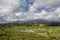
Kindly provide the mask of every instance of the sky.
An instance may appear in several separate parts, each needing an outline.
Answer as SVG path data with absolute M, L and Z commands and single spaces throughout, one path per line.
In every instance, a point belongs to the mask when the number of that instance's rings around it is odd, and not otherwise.
M 40 19 L 52 21 L 60 21 L 60 0 L 0 0 L 0 23 L 4 22 L 8 22 L 19 21 L 23 21 L 34 20 L 39 19 L 40 21 Z

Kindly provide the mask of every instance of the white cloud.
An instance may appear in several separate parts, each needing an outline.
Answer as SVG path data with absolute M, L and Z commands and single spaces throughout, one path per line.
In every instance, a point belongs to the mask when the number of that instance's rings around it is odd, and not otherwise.
M 11 20 L 15 21 L 19 20 L 24 21 L 31 20 L 40 19 L 51 20 L 51 21 L 54 20 L 56 21 L 57 19 L 59 22 L 60 14 L 56 12 L 58 11 L 57 10 L 59 11 L 59 7 L 58 9 L 56 9 L 56 11 L 52 12 L 50 12 L 50 13 L 44 10 L 43 9 L 41 13 L 33 13 L 29 12 L 27 13 L 19 12 L 21 13 L 16 13 L 16 14 L 11 16 L 7 16 L 8 21 L 13 21 Z
M 18 21 L 19 20 L 21 21 L 22 20 L 22 21 L 27 21 L 27 20 L 35 20 L 35 19 L 56 20 L 56 21 L 59 21 L 60 20 L 60 0 L 33 0 L 34 1 L 32 5 L 27 3 L 26 3 L 26 0 L 0 0 L 0 18 L 2 16 L 3 17 L 3 15 L 5 20 L 7 20 L 7 21 Z M 23 12 L 24 10 L 26 10 L 27 6 L 26 6 L 27 4 L 31 6 L 28 7 L 29 10 L 27 12 Z M 41 12 L 36 12 L 37 9 L 40 9 Z M 21 5 L 24 5 L 24 8 Z M 51 12 L 48 12 L 48 11 L 51 11 Z M 21 7 L 20 6 L 21 6 Z M 22 8 L 21 7 L 22 7 Z M 54 11 L 53 11 L 54 10 Z
M 0 16 L 3 16 L 11 13 L 11 11 L 12 13 L 14 9 L 20 5 L 21 5 L 22 1 L 23 0 L 0 0 Z M 21 1 L 21 2 L 20 3 L 20 1 Z
M 30 11 L 34 11 L 38 8 L 43 8 L 41 7 L 48 8 L 55 8 L 60 6 L 60 0 L 35 0 L 34 4 L 30 7 Z

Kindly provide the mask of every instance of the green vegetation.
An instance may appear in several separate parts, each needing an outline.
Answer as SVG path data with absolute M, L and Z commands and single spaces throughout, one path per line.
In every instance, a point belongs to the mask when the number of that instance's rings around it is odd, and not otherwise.
M 30 26 L 26 26 L 22 25 L 24 26 L 13 26 L 10 28 L 0 29 L 0 40 L 60 40 L 60 26 L 44 26 L 40 25 L 42 26 L 34 25 Z

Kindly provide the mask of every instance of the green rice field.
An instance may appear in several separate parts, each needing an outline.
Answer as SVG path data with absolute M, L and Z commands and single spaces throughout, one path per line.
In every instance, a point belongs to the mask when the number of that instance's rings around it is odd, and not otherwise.
M 0 29 L 0 40 L 60 40 L 60 26 L 13 26 L 12 28 Z

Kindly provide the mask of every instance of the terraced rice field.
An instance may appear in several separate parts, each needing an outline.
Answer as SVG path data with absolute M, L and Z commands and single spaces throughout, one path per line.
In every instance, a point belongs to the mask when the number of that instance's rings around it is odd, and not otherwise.
M 14 27 L 7 29 L 0 29 L 0 40 L 60 40 L 60 26 L 14 26 Z

